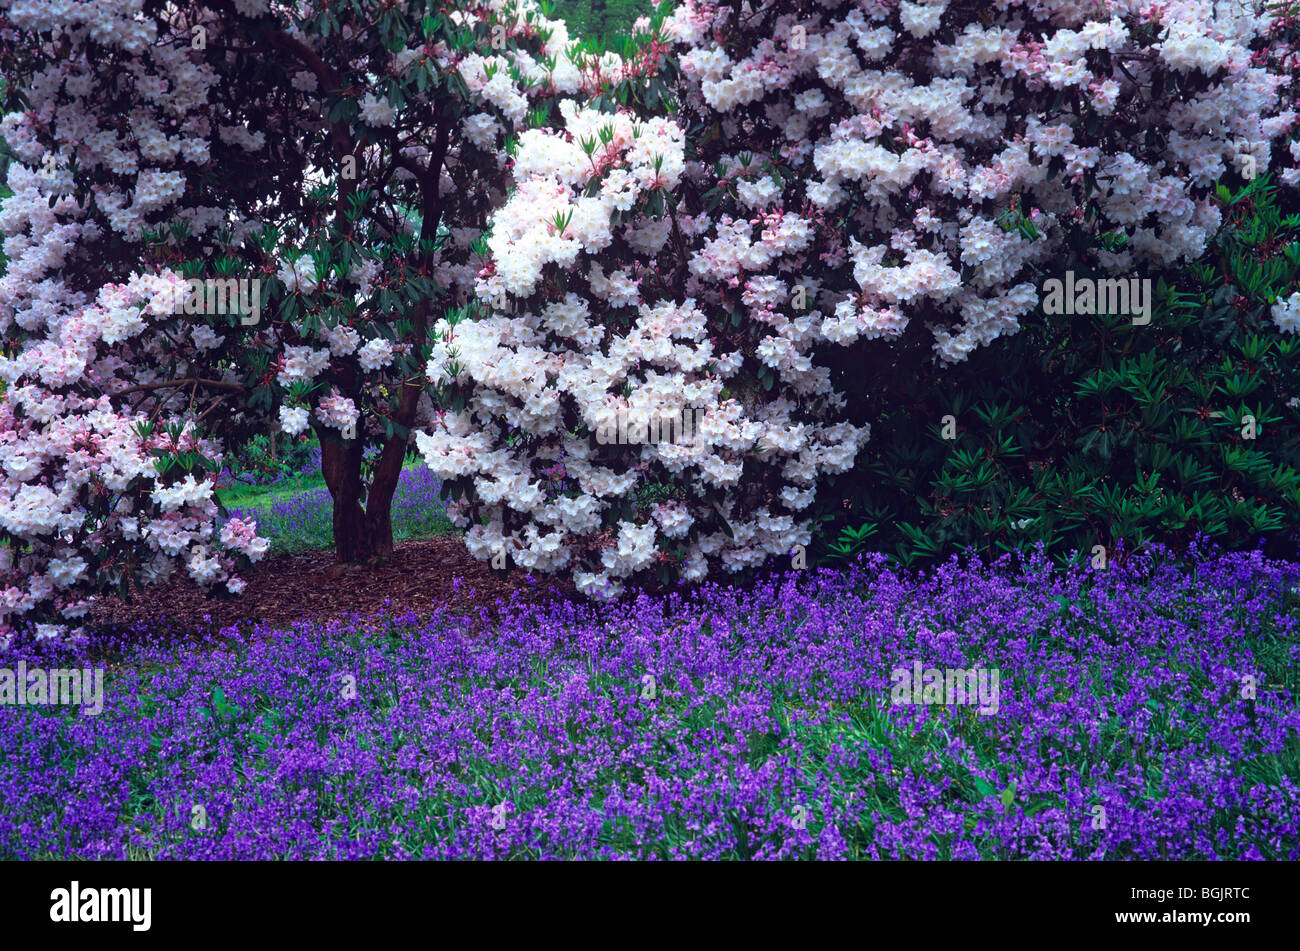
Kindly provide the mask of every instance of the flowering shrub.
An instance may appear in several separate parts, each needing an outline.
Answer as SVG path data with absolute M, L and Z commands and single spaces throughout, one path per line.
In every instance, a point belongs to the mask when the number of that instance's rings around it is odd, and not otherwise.
M 219 533 L 211 491 L 222 449 L 277 420 L 291 437 L 311 426 L 321 442 L 323 473 L 334 501 L 333 534 L 342 559 L 382 557 L 393 548 L 390 509 L 413 425 L 431 419 L 434 407 L 420 378 L 434 308 L 454 304 L 473 277 L 470 246 L 502 192 L 506 140 L 544 117 L 555 96 L 575 96 L 622 68 L 618 57 L 572 58 L 566 28 L 541 16 L 532 0 L 452 4 L 430 14 L 423 3 L 242 0 L 202 5 L 0 0 L 0 68 L 9 82 L 0 134 L 14 155 L 0 217 L 8 266 L 0 281 L 0 332 L 6 341 L 0 423 L 0 638 L 19 625 L 62 623 L 79 615 L 90 592 L 104 582 L 149 581 L 181 561 L 196 580 L 239 588 L 238 570 L 266 549 L 251 532 Z M 380 454 L 372 472 L 362 471 L 367 449 Z
M 1245 157 L 1261 174 L 1296 115 L 1277 103 L 1287 77 L 1252 59 L 1270 19 L 1204 2 L 1006 0 L 997 4 L 868 0 L 726 3 L 686 0 L 666 22 L 641 22 L 647 55 L 663 61 L 656 75 L 632 89 L 615 85 L 590 103 L 562 103 L 563 125 L 522 134 L 512 170 L 514 193 L 495 218 L 477 294 L 495 309 L 485 320 L 440 322 L 428 372 L 454 406 L 418 443 L 430 466 L 448 481 L 472 552 L 485 559 L 503 552 L 528 569 L 572 571 L 584 591 L 616 595 L 626 580 L 652 571 L 699 579 L 713 566 L 739 571 L 808 543 L 817 487 L 852 467 L 873 423 L 842 391 L 846 382 L 874 379 L 883 365 L 955 364 L 1018 327 L 1039 301 L 1041 268 L 1076 263 L 1104 274 L 1125 274 L 1196 258 L 1222 219 L 1213 186 Z M 640 439 L 636 449 L 602 443 L 598 434 L 612 416 L 673 417 L 688 409 L 704 414 L 693 441 Z M 668 487 L 665 500 L 646 506 L 628 500 L 647 482 Z
M 1219 195 L 1226 221 L 1202 259 L 1156 278 L 1151 325 L 1134 329 L 1124 316 L 1053 317 L 1035 312 L 1018 335 L 998 342 L 950 370 L 891 368 L 848 394 L 876 416 L 876 438 L 863 453 L 852 477 L 837 483 L 817 510 L 823 526 L 813 557 L 850 558 L 864 550 L 887 551 L 909 565 L 924 563 L 970 547 L 986 557 L 1043 543 L 1056 558 L 1089 557 L 1094 545 L 1113 550 L 1122 539 L 1131 551 L 1157 541 L 1181 550 L 1198 533 L 1230 548 L 1253 548 L 1265 538 L 1271 554 L 1294 557 L 1300 545 L 1300 328 L 1285 319 L 1292 300 L 1300 304 L 1300 215 L 1282 215 L 1284 192 L 1266 176 Z
M 1281 91 L 1282 104 L 1293 111 L 1300 110 L 1300 0 L 1271 0 L 1266 6 L 1269 17 L 1264 46 L 1254 52 L 1254 61 L 1263 64 L 1271 71 L 1288 79 Z M 1300 126 L 1293 126 L 1285 150 L 1280 152 L 1279 182 L 1290 187 L 1289 206 L 1292 210 L 1300 209 Z

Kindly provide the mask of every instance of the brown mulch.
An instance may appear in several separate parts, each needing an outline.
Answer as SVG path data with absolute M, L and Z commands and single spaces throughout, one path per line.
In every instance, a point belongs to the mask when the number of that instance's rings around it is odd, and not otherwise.
M 145 589 L 141 596 L 127 603 L 117 598 L 100 598 L 85 621 L 93 627 L 126 629 L 143 622 L 151 631 L 199 632 L 216 631 L 245 621 L 287 625 L 308 618 L 325 621 L 356 614 L 397 613 L 409 610 L 424 615 L 445 604 L 453 613 L 477 617 L 482 609 L 491 616 L 518 591 L 525 602 L 540 602 L 555 596 L 576 596 L 572 583 L 535 574 L 531 583 L 526 572 L 516 567 L 501 573 L 468 554 L 460 537 L 453 535 L 396 544 L 393 559 L 377 566 L 339 564 L 332 551 L 312 551 L 266 558 L 243 575 L 248 585 L 240 597 L 212 597 L 183 574 Z

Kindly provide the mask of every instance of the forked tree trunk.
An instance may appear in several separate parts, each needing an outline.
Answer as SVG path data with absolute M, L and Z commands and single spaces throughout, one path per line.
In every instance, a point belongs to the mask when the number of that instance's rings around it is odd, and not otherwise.
M 396 485 L 396 476 L 400 476 L 400 463 L 394 476 L 381 465 L 368 488 L 363 484 L 361 469 L 363 447 L 359 440 L 344 442 L 326 433 L 321 437 L 322 457 L 322 472 L 333 501 L 333 516 L 332 523 L 335 549 L 338 560 L 347 563 L 363 563 L 387 560 L 392 555 L 394 547 L 390 508 Z M 362 505 L 362 497 L 366 496 L 366 506 Z
M 323 476 L 333 501 L 333 536 L 338 561 L 348 563 L 363 563 L 389 560 L 394 551 L 391 508 L 406 456 L 408 439 L 394 435 L 385 442 L 368 487 L 362 481 L 363 444 L 360 440 L 342 441 L 334 431 L 321 426 L 315 426 L 322 451 L 321 464 Z M 401 425 L 408 427 L 414 418 L 419 388 L 408 384 L 395 416 Z
M 312 421 L 322 449 L 322 472 L 333 501 L 333 528 L 336 556 L 341 563 L 383 562 L 392 556 L 394 547 L 390 507 L 404 463 L 410 430 L 416 418 L 421 386 L 410 379 L 402 383 L 400 399 L 390 419 L 395 431 L 385 442 L 369 487 L 362 484 L 363 439 L 341 440 L 338 431 Z M 420 178 L 423 217 L 420 242 L 432 242 L 441 220 L 440 177 L 453 122 L 439 122 L 429 164 Z M 424 298 L 412 314 L 412 340 L 423 343 L 427 337 L 432 298 Z M 352 223 L 345 215 L 347 199 L 356 188 L 356 179 L 348 179 L 339 193 L 336 219 L 344 235 L 351 235 Z M 350 371 L 331 381 L 347 393 L 356 391 L 357 381 Z M 340 140 L 339 157 L 351 154 L 345 128 L 336 124 L 333 131 Z M 421 253 L 420 265 L 426 274 L 432 271 L 431 251 Z

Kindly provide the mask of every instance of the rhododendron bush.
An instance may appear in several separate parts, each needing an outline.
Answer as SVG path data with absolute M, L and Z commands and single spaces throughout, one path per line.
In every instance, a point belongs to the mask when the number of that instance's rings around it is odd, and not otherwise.
M 86 612 L 87 596 L 109 584 L 130 586 L 164 576 L 180 563 L 195 581 L 241 591 L 240 571 L 267 551 L 251 521 L 222 521 L 212 487 L 229 441 L 277 422 L 290 435 L 312 427 L 322 442 L 323 472 L 335 504 L 333 534 L 342 559 L 382 558 L 393 548 L 389 509 L 413 427 L 431 422 L 435 410 L 424 378 L 429 327 L 445 308 L 463 306 L 477 268 L 472 250 L 491 209 L 504 198 L 507 141 L 544 118 L 558 96 L 577 97 L 625 70 L 618 56 L 588 57 L 529 0 L 450 3 L 94 0 L 0 0 L 0 68 L 7 80 L 0 134 L 14 154 L 0 217 L 8 265 L 0 280 L 0 380 L 0 638 L 35 624 L 46 635 Z M 362 464 L 367 449 L 379 450 L 374 466 Z
M 527 568 L 573 571 L 581 589 L 609 595 L 650 570 L 695 580 L 715 566 L 736 571 L 794 551 L 810 539 L 810 507 L 826 477 L 849 470 L 871 427 L 843 386 L 881 360 L 963 361 L 974 349 L 1013 332 L 1039 302 L 1042 277 L 1070 267 L 1128 276 L 1196 257 L 1221 220 L 1212 194 L 1217 180 L 1248 167 L 1261 175 L 1296 116 L 1278 101 L 1286 78 L 1257 55 L 1270 22 L 1261 4 L 1195 2 L 793 0 L 735 3 L 686 0 L 655 35 L 664 66 L 639 97 L 562 102 L 560 127 L 528 130 L 518 140 L 511 198 L 495 216 L 477 294 L 495 309 L 486 320 L 441 320 L 428 374 L 460 407 L 418 439 L 426 461 L 463 496 L 452 509 L 480 558 L 507 556 Z M 610 419 L 673 418 L 689 408 L 702 416 L 692 439 L 601 440 Z
M 884 361 L 953 363 L 1017 327 L 1038 303 L 1042 278 L 1067 266 L 1124 276 L 1195 257 L 1220 222 L 1212 191 L 1221 177 L 1268 169 L 1294 125 L 1275 14 L 1251 3 L 1165 2 L 690 2 L 638 24 L 627 57 L 588 55 L 532 0 L 437 3 L 431 0 L 0 0 L 1 135 L 14 155 L 0 217 L 7 267 L 0 279 L 0 633 L 74 623 L 97 588 L 160 579 L 180 563 L 194 580 L 240 592 L 242 571 L 267 549 L 249 520 L 222 521 L 213 481 L 230 443 L 271 426 L 319 437 L 339 557 L 358 562 L 392 553 L 391 502 L 411 439 L 447 486 L 473 554 L 573 576 L 585 592 L 610 595 L 647 573 L 690 579 L 757 566 L 809 543 L 819 489 L 852 469 L 873 422 L 849 392 Z
M 1262 47 L 1254 52 L 1253 61 L 1288 79 L 1281 89 L 1282 106 L 1293 111 L 1300 110 L 1300 0 L 1276 0 L 1268 6 L 1269 18 Z M 1275 156 L 1279 161 L 1278 180 L 1291 189 L 1286 194 L 1289 200 L 1288 208 L 1300 208 L 1300 124 L 1293 124 L 1284 149 L 1275 149 Z

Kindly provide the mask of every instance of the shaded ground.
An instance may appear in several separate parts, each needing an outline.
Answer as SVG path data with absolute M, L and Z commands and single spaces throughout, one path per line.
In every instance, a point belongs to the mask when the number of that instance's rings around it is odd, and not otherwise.
M 240 597 L 212 597 L 184 575 L 150 587 L 130 603 L 114 598 L 101 598 L 85 622 L 99 628 L 147 624 L 151 631 L 197 632 L 252 621 L 293 623 L 309 616 L 322 621 L 351 615 L 408 609 L 423 614 L 442 604 L 451 604 L 455 613 L 477 614 L 481 608 L 493 614 L 497 600 L 508 601 L 514 592 L 533 592 L 527 601 L 542 601 L 558 594 L 568 596 L 577 594 L 571 583 L 548 577 L 530 576 L 518 567 L 499 573 L 467 554 L 460 536 L 452 535 L 396 544 L 393 561 L 377 567 L 340 565 L 331 550 L 310 551 L 267 558 L 243 575 L 248 586 Z

